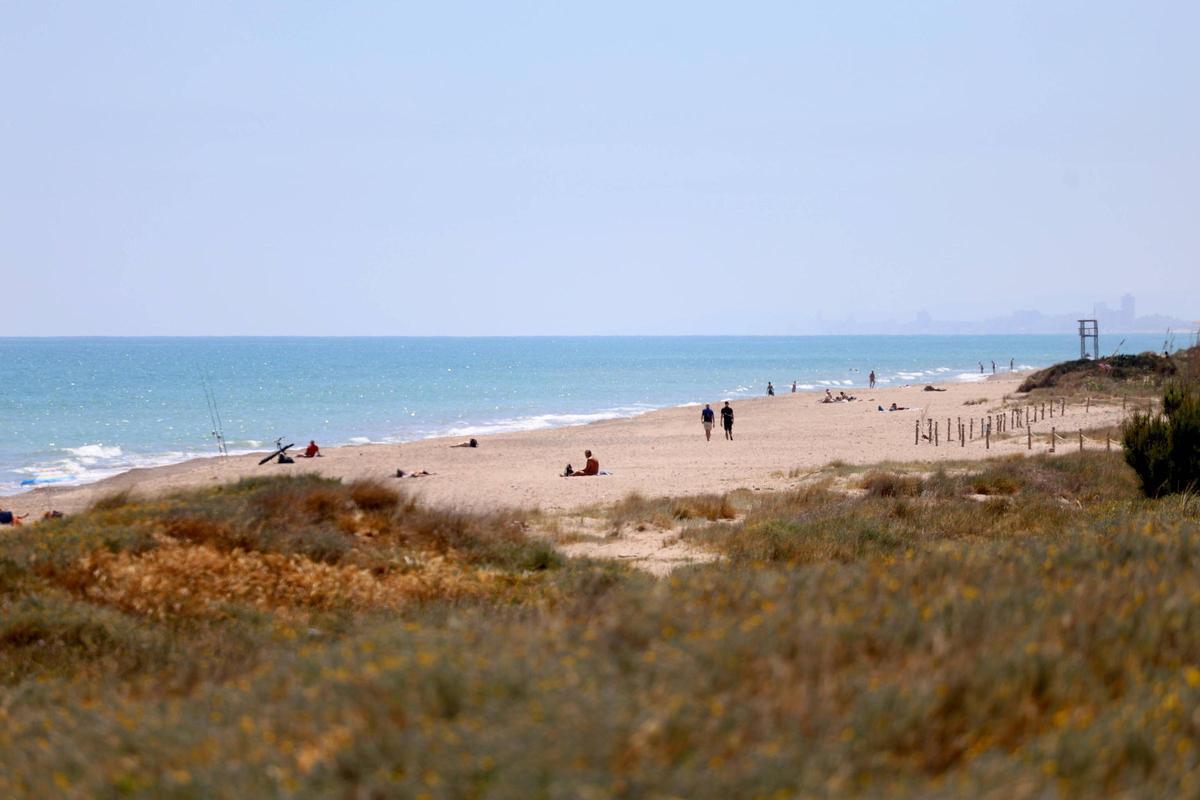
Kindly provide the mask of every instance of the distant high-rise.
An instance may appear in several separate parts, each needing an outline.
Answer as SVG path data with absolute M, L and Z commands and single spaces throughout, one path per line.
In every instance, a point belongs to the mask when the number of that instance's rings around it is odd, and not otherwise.
M 1126 293 L 1121 297 L 1120 316 L 1121 325 L 1133 325 L 1136 318 L 1135 309 L 1135 299 L 1132 294 Z

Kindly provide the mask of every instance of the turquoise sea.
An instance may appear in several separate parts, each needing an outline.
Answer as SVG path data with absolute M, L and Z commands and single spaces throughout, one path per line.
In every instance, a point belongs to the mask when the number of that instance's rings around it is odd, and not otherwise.
M 802 391 L 864 386 L 873 368 L 882 386 L 939 381 L 978 380 L 980 361 L 989 375 L 993 358 L 999 371 L 1040 366 L 1079 356 L 1077 336 L 571 337 L 485 338 L 0 338 L 0 494 L 20 491 L 23 483 L 77 483 L 95 480 L 133 467 L 164 464 L 217 453 L 213 430 L 220 426 L 231 452 L 266 449 L 277 437 L 303 444 L 315 438 L 322 446 L 411 440 L 440 435 L 462 436 L 570 425 L 637 414 L 655 408 L 763 394 L 768 380 L 784 393 L 795 380 Z M 1101 352 L 1111 352 L 1123 338 L 1122 352 L 1162 348 L 1161 336 L 1116 334 L 1101 337 Z M 210 388 L 221 422 L 214 426 L 205 388 Z

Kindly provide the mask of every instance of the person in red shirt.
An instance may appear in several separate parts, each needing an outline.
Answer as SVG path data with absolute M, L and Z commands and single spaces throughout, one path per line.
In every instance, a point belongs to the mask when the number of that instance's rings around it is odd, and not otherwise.
M 320 449 L 313 440 L 311 440 L 303 455 L 304 458 L 312 458 L 320 455 Z
M 590 476 L 595 476 L 600 473 L 598 460 L 594 458 L 590 450 L 585 450 L 585 455 L 586 463 L 583 470 L 573 472 L 567 477 Z

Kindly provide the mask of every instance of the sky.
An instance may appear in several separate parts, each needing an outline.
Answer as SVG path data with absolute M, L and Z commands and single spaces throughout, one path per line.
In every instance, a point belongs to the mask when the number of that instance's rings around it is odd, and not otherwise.
M 1200 104 L 1198 98 L 1200 5 L 1193 2 L 498 3 L 0 2 L 0 335 L 495 335 L 820 333 L 825 320 L 979 319 L 1020 309 L 1080 313 L 1132 291 L 1142 312 L 1200 319 Z

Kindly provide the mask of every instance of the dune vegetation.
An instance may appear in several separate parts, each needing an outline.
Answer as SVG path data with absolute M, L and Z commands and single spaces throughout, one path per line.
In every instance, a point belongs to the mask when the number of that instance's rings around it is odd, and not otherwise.
M 615 563 L 564 559 L 540 534 L 540 514 L 467 515 L 424 507 L 382 483 L 344 484 L 313 478 L 255 480 L 153 501 L 114 495 L 83 515 L 0 532 L 0 797 L 598 797 L 987 796 L 999 797 L 1194 796 L 1200 787 L 1200 502 L 1189 493 L 1148 500 L 1120 453 L 1089 452 L 925 467 L 829 468 L 794 491 L 656 500 L 633 496 L 610 510 L 616 530 L 644 519 L 722 557 L 658 579 Z

